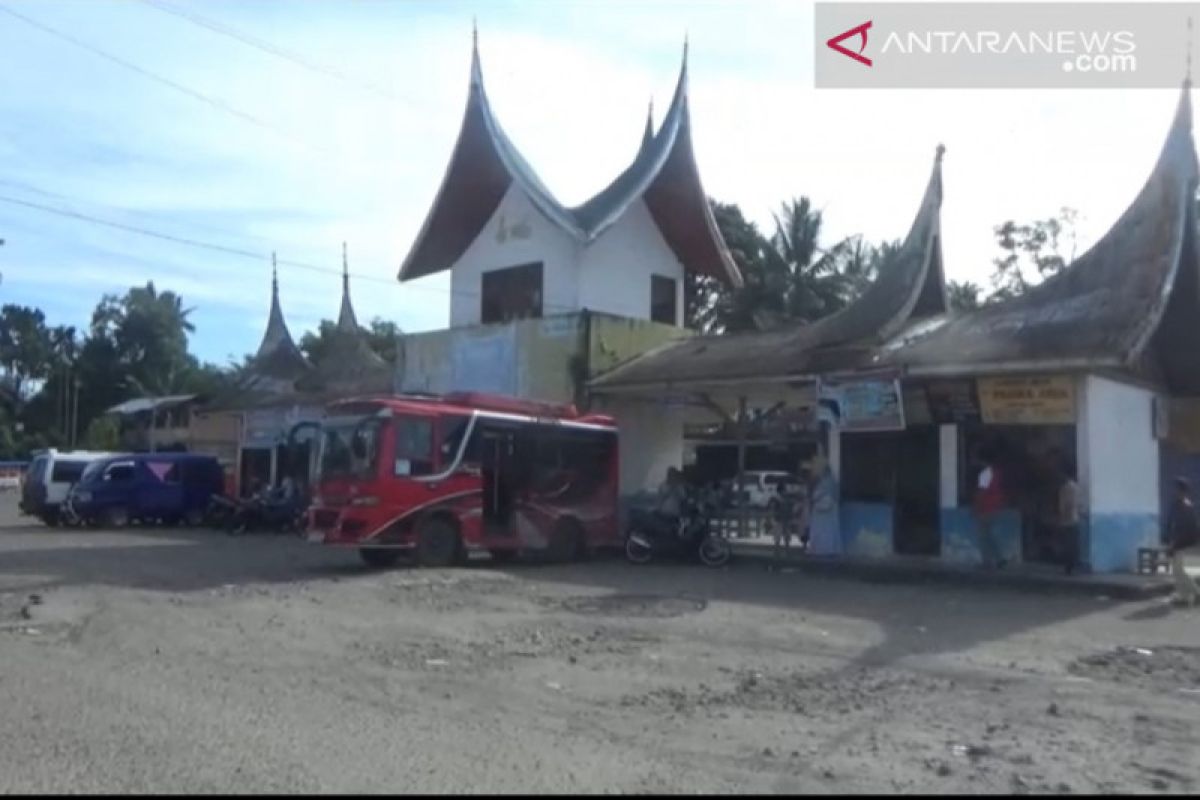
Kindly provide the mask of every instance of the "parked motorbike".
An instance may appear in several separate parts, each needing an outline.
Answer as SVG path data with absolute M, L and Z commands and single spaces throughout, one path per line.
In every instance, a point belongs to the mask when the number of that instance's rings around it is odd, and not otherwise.
M 693 494 L 685 500 L 683 512 L 677 521 L 638 508 L 631 511 L 625 546 L 626 557 L 631 563 L 644 564 L 656 558 L 676 560 L 697 560 L 709 567 L 720 567 L 729 562 L 732 553 L 730 544 L 723 536 L 711 529 L 710 520 L 715 510 L 714 502 L 702 496 Z
M 298 497 L 288 501 L 279 501 L 263 497 L 253 497 L 236 505 L 226 522 L 225 527 L 229 535 L 240 535 L 253 531 L 261 531 L 275 533 L 298 533 L 304 529 L 307 503 Z
M 217 530 L 228 530 L 242 503 L 225 495 L 213 494 L 210 499 L 204 517 L 206 526 Z

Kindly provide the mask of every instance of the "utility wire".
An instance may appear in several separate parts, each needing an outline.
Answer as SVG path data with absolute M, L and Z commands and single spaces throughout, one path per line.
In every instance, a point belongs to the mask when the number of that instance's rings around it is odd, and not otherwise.
M 270 257 L 265 254 L 189 237 L 185 237 L 105 219 L 88 214 L 15 197 L 0 195 L 1 202 L 62 217 L 90 223 L 156 239 L 258 261 L 270 262 Z M 302 261 L 280 258 L 277 264 L 320 273 L 341 276 L 343 269 Z M 482 297 L 481 292 L 458 290 L 405 283 L 405 289 L 430 292 L 442 295 L 469 297 L 475 299 Z M 349 271 L 350 276 L 356 279 L 397 287 L 398 280 Z M 543 301 L 543 308 L 550 310 L 577 311 L 576 307 L 550 303 Z
M 169 14 L 220 35 L 228 37 L 256 49 L 292 63 L 303 68 L 352 85 L 389 100 L 403 100 L 406 99 L 380 86 L 360 80 L 333 67 L 317 63 L 294 51 L 283 48 L 191 11 L 179 8 L 161 0 L 140 0 L 145 4 L 159 11 Z
M 50 26 L 24 15 L 0 3 L 0 12 L 18 20 L 51 36 L 67 42 L 135 73 L 147 79 L 165 86 L 283 138 L 303 148 L 311 150 L 316 149 L 326 152 L 323 148 L 316 148 L 312 145 L 293 138 L 288 132 L 259 117 L 239 109 L 218 98 L 213 97 L 146 69 Z

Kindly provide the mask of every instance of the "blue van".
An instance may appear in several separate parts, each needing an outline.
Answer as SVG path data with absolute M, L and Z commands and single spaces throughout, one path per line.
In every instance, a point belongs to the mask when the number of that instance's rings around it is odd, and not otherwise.
M 71 512 L 84 522 L 112 527 L 123 527 L 134 521 L 146 523 L 174 523 L 182 521 L 195 525 L 202 522 L 211 497 L 223 492 L 224 473 L 216 457 L 189 453 L 144 453 L 102 459 L 89 464 L 67 498 Z

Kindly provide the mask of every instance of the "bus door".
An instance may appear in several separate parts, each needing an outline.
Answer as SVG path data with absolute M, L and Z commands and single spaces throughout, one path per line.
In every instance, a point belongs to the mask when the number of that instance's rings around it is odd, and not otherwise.
M 490 428 L 484 430 L 481 437 L 482 451 L 481 473 L 483 496 L 483 519 L 486 535 L 513 535 L 516 531 L 514 516 L 517 443 L 516 431 L 510 429 Z

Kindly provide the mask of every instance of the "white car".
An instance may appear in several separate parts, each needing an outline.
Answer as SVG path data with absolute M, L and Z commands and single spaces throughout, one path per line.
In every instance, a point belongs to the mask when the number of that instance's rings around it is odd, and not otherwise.
M 799 480 L 790 473 L 782 471 L 746 471 L 745 476 L 745 487 L 748 497 L 748 505 L 753 508 L 770 508 L 773 501 L 778 499 L 781 495 L 794 492 L 798 488 Z
M 115 453 L 80 451 L 58 451 L 52 449 L 36 453 L 24 477 L 19 507 L 24 514 L 37 517 L 49 526 L 56 526 L 60 521 L 61 508 L 71 487 L 78 481 L 86 467 L 93 461 L 120 454 Z

